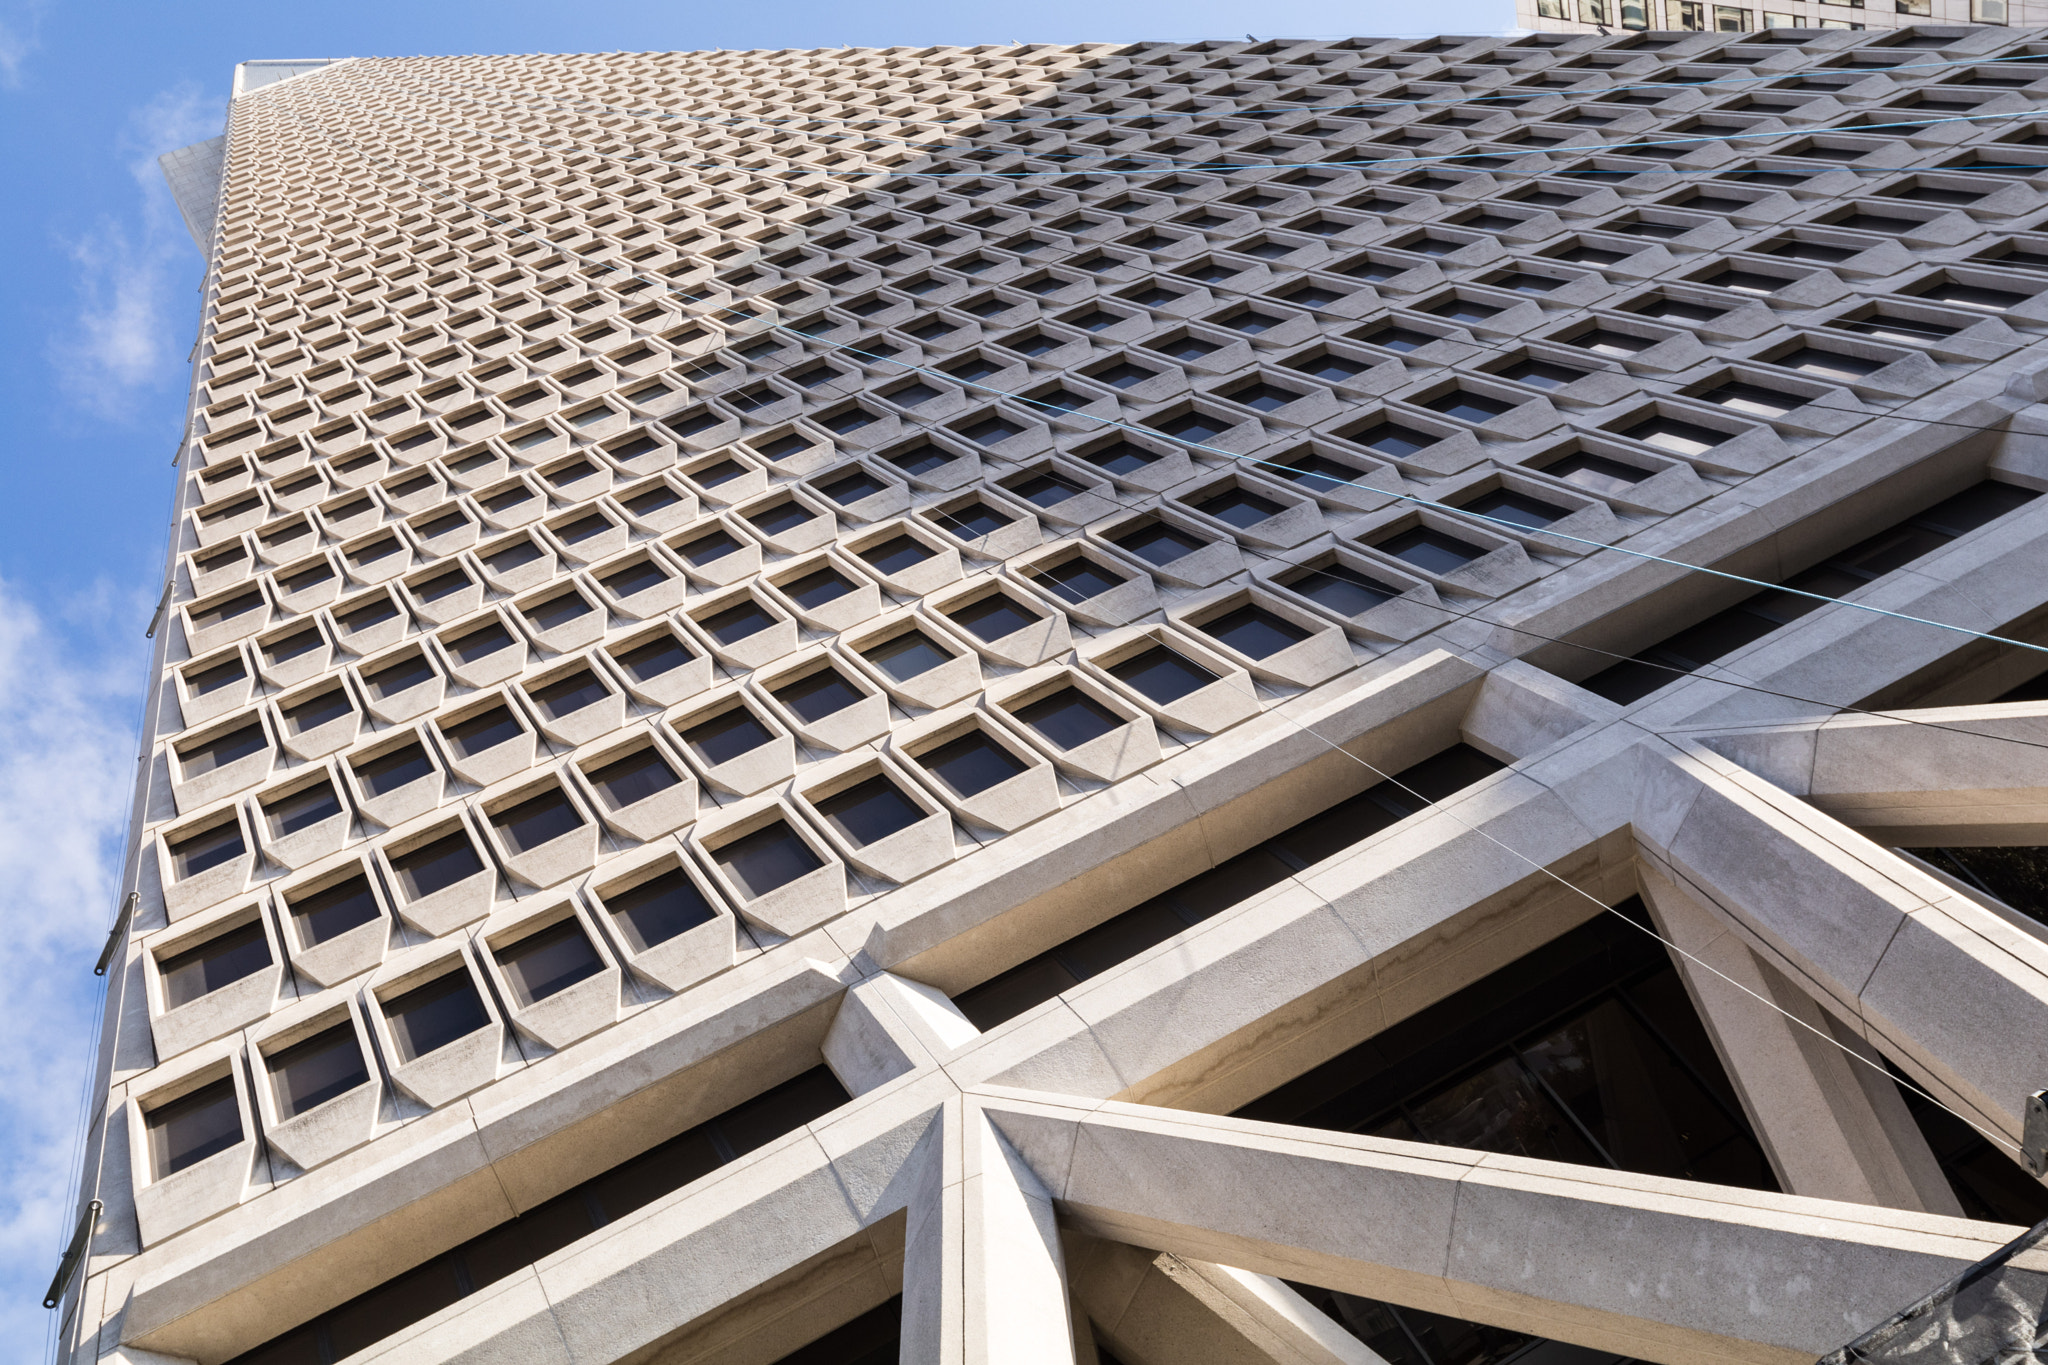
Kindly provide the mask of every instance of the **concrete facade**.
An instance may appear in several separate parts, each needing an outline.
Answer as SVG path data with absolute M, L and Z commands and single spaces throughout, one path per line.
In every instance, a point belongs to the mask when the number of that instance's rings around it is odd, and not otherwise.
M 1869 32 L 385 59 L 283 64 L 230 107 L 209 271 L 129 870 L 137 908 L 115 958 L 83 1193 L 104 1207 L 62 1303 L 64 1361 L 772 1362 L 901 1294 L 902 1361 L 1375 1361 L 1290 1281 L 1655 1362 L 1795 1362 L 1828 1352 L 2016 1235 L 1969 1217 L 1884 1066 L 2010 1148 L 2048 1071 L 2048 927 L 1899 849 L 2048 843 L 2048 701 L 1996 700 L 2048 670 L 2048 497 L 2048 434 L 2048 204 L 2045 33 L 1985 27 Z M 1640 895 L 1782 1192 L 1232 1117 L 1241 1107 Z M 977 1028 L 956 998 L 1318 815 L 1461 743 L 1499 765 L 999 1023 Z M 1984 486 L 2016 499 L 1625 706 L 1592 690 L 1602 669 Z M 716 1150 L 662 1188 L 485 1275 L 483 1250 L 609 1198 L 607 1179 Z M 350 1305 L 446 1263 L 441 1299 L 363 1328 Z

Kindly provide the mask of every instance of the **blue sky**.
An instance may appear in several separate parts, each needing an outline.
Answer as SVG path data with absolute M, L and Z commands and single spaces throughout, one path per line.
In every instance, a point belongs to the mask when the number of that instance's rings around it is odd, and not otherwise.
M 156 173 L 156 154 L 218 133 L 234 64 L 249 58 L 468 52 L 583 51 L 1203 38 L 1501 31 L 1513 24 L 1511 0 L 1445 0 L 1433 5 L 1272 0 L 1248 7 L 1207 0 L 1041 0 L 1020 10 L 894 0 L 857 4 L 534 3 L 512 0 L 290 6 L 208 0 L 196 5 L 0 0 L 0 260 L 0 569 L 0 921 L 11 969 L 0 983 L 0 1338 L 0 1353 L 29 1360 L 50 1326 L 39 1302 L 67 1228 L 81 1079 L 96 1001 L 90 969 L 108 917 L 135 756 L 133 731 L 148 654 L 142 633 L 160 587 L 172 474 L 168 461 L 184 411 L 201 263 Z

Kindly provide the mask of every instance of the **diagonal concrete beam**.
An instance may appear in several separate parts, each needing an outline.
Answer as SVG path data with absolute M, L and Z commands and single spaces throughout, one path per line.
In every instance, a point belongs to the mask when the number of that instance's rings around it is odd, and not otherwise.
M 1677 1365 L 1705 1362 L 1801 1365 L 1881 1320 L 2002 1244 L 2018 1230 L 1941 1217 L 1224 1118 L 989 1089 L 969 1094 L 1040 1178 L 1076 1227 L 1093 1235 Z
M 1703 747 L 1668 748 L 1663 762 L 1648 754 L 1634 830 L 1639 856 L 1692 897 L 1723 915 L 1750 946 L 1948 1103 L 2017 1143 L 2025 1096 L 2048 1082 L 2048 946 L 1793 795 Z
M 1697 742 L 1881 843 L 1893 845 L 2035 845 L 2048 843 L 2048 702 L 1898 712 L 1891 715 L 1840 715 L 1808 722 L 1736 729 L 1694 736 Z

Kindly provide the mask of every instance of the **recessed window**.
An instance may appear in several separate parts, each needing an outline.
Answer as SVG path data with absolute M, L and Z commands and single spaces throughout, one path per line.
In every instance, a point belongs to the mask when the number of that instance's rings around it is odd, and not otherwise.
M 1731 438 L 1727 433 L 1658 414 L 1619 433 L 1624 436 L 1681 455 L 1700 455 Z
M 738 888 L 751 899 L 758 899 L 824 866 L 823 860 L 785 823 L 779 820 L 718 848 L 713 855 L 715 861 Z
M 678 785 L 681 780 L 656 749 L 649 747 L 587 773 L 588 778 L 611 809 L 620 810 Z
M 996 641 L 1023 630 L 1043 619 L 998 591 L 944 614 L 983 641 Z
M 508 848 L 515 853 L 529 852 L 584 826 L 583 817 L 559 786 L 550 789 L 492 815 L 491 822 Z
M 867 846 L 911 827 L 925 818 L 925 812 L 898 789 L 887 777 L 878 775 L 817 802 L 816 807 L 829 824 L 856 847 Z
M 344 1021 L 265 1058 L 280 1119 L 288 1119 L 309 1111 L 368 1082 L 369 1076 L 354 1026 Z
M 210 738 L 178 751 L 181 768 L 188 779 L 215 771 L 241 759 L 266 750 L 270 742 L 260 723 L 253 721 L 230 732 Z
M 676 548 L 679 554 L 694 567 L 702 568 L 741 549 L 741 543 L 727 531 L 721 528 L 695 538 Z
M 695 656 L 672 635 L 664 632 L 653 639 L 613 657 L 634 682 L 646 684 L 681 667 Z
M 408 900 L 415 901 L 448 888 L 484 870 L 484 865 L 467 836 L 458 831 L 436 839 L 390 860 Z
M 1115 475 L 1128 475 L 1158 461 L 1161 456 L 1125 440 L 1120 440 L 1082 456 L 1085 460 Z
M 530 1007 L 600 972 L 604 965 L 578 921 L 572 916 L 505 946 L 492 950 L 517 1005 Z
M 592 513 L 558 528 L 555 533 L 565 544 L 575 545 L 613 529 L 613 524 L 603 516 Z
M 248 675 L 240 657 L 234 657 L 200 670 L 188 672 L 183 676 L 187 689 L 194 697 L 205 696 L 244 679 Z
M 983 539 L 1013 522 L 1015 518 L 976 500 L 949 511 L 936 511 L 934 515 L 947 529 L 963 540 L 971 541 Z
M 1164 645 L 1157 645 L 1109 668 L 1108 673 L 1157 705 L 1168 705 L 1218 680 L 1218 675 Z
M 860 469 L 822 486 L 819 491 L 826 497 L 842 506 L 848 506 L 888 490 L 889 485 L 865 470 Z
M 699 624 L 720 644 L 732 645 L 777 624 L 776 618 L 758 603 L 749 598 L 732 607 L 700 620 Z
M 1601 456 L 1578 451 L 1544 468 L 1542 472 L 1593 492 L 1607 495 L 1620 494 L 1651 476 L 1651 471 Z
M 536 604 L 522 608 L 523 614 L 542 631 L 553 630 L 566 625 L 593 611 L 591 606 L 579 593 L 568 591 L 556 595 Z
M 1725 310 L 1691 302 L 1660 296 L 1629 310 L 1641 316 L 1654 318 L 1701 322 L 1710 321 L 1721 316 Z
M 1571 509 L 1558 507 L 1512 489 L 1496 489 L 1463 504 L 1461 509 L 1477 515 L 1529 529 L 1540 528 L 1569 515 Z
M 1027 765 L 979 729 L 975 730 L 917 756 L 918 762 L 937 777 L 960 798 L 970 798 L 1026 771 Z
M 1415 527 L 1375 544 L 1373 548 L 1427 572 L 1442 574 L 1451 572 L 1478 559 L 1486 552 L 1482 549 L 1430 527 Z
M 198 832 L 175 838 L 169 844 L 176 879 L 182 881 L 243 856 L 246 848 L 239 823 L 231 819 Z
M 884 542 L 858 551 L 860 557 L 886 576 L 899 574 L 935 556 L 936 552 L 907 534 L 900 534 Z
M 1078 603 L 1103 594 L 1125 583 L 1126 579 L 1081 556 L 1075 556 L 1053 566 L 1030 570 L 1031 576 L 1066 601 Z
M 861 651 L 862 656 L 895 682 L 905 682 L 951 660 L 954 656 L 936 644 L 919 630 L 909 630 L 873 647 Z
M 615 598 L 623 600 L 641 592 L 666 584 L 670 576 L 649 559 L 640 559 L 600 578 L 599 584 Z
M 1309 632 L 1255 604 L 1247 604 L 1201 624 L 1198 629 L 1250 658 L 1261 659 L 1266 658 L 1309 638 Z
M 1363 447 L 1393 458 L 1399 458 L 1417 453 L 1437 443 L 1438 437 L 1392 422 L 1383 421 L 1373 426 L 1348 433 L 1345 438 Z
M 682 731 L 682 738 L 706 765 L 714 767 L 737 758 L 771 741 L 774 737 L 765 725 L 745 706 L 736 706 L 715 716 L 699 722 Z
M 718 912 L 684 873 L 673 868 L 625 890 L 602 898 L 635 953 L 643 952 L 717 918 Z
M 1091 376 L 1098 381 L 1119 389 L 1126 389 L 1137 385 L 1155 376 L 1157 372 L 1126 361 L 1116 364 Z
M 1332 563 L 1288 577 L 1283 584 L 1293 592 L 1345 617 L 1354 617 L 1399 595 L 1399 590 L 1379 582 L 1341 563 Z
M 342 934 L 379 918 L 381 912 L 366 877 L 360 873 L 334 885 L 289 902 L 289 909 L 300 941 L 308 947 L 337 938 Z
M 522 536 L 517 542 L 483 557 L 482 562 L 491 572 L 502 576 L 544 557 L 544 552 L 528 537 Z
M 1459 420 L 1477 423 L 1486 421 L 1510 410 L 1513 405 L 1501 400 L 1453 388 L 1448 392 L 1428 401 L 1423 405 L 1431 410 Z
M 191 617 L 194 627 L 202 630 L 221 625 L 240 616 L 259 609 L 264 605 L 264 597 L 258 592 L 252 591 L 192 613 Z
M 371 758 L 352 763 L 352 768 L 365 791 L 372 797 L 381 796 L 434 773 L 434 768 L 420 743 L 412 742 Z
M 1155 430 L 1183 442 L 1198 444 L 1208 442 L 1228 431 L 1234 422 L 1199 412 L 1192 412 L 1155 426 Z
M 2027 301 L 2029 296 L 2013 292 L 1969 285 L 1951 281 L 1945 281 L 1917 292 L 1916 298 L 1997 312 L 2004 311 Z
M 1184 336 L 1147 343 L 1151 349 L 1176 360 L 1190 361 L 1200 359 L 1221 349 L 1222 345 L 1196 337 Z
M 1017 718 L 1063 750 L 1072 750 L 1127 725 L 1126 720 L 1076 688 L 1069 686 L 1016 710 Z
M 778 503 L 746 513 L 747 520 L 771 537 L 787 535 L 815 519 L 816 513 L 792 499 L 786 499 Z
M 538 708 L 549 720 L 560 720 L 612 696 L 610 690 L 589 668 L 582 668 L 547 684 L 533 689 L 528 694 Z
M 1260 465 L 1268 472 L 1300 485 L 1312 493 L 1322 492 L 1338 487 L 1356 484 L 1360 478 L 1359 471 L 1314 452 L 1304 452 Z
M 344 688 L 336 687 L 280 710 L 288 731 L 294 734 L 303 734 L 353 714 L 354 709 L 352 701 Z
M 805 610 L 815 610 L 856 591 L 856 586 L 842 574 L 832 568 L 824 568 L 781 586 L 782 591 Z
M 1244 529 L 1257 525 L 1286 510 L 1280 503 L 1240 488 L 1232 488 L 1193 506 L 1195 510 L 1213 517 L 1239 529 Z
M 1772 363 L 1794 370 L 1834 379 L 1853 379 L 1875 372 L 1891 362 L 1887 360 L 1854 356 L 1812 347 L 1801 347 L 1775 359 Z
M 243 1133 L 240 1109 L 232 1077 L 224 1077 L 146 1112 L 145 1120 L 156 1179 L 163 1179 L 242 1142 Z
M 1022 433 L 1025 428 L 997 415 L 958 429 L 962 436 L 978 445 L 991 446 Z
M 452 725 L 444 725 L 441 731 L 458 753 L 465 758 L 476 756 L 525 733 L 524 728 L 507 706 L 500 704 Z
M 490 1018 L 468 972 L 459 968 L 382 1003 L 402 1063 L 416 1060 L 489 1026 Z
M 1405 327 L 1391 325 L 1356 334 L 1356 339 L 1364 343 L 1401 353 L 1413 352 L 1442 338 Z
M 365 675 L 362 680 L 373 697 L 384 700 L 431 681 L 437 676 L 431 664 L 422 653 L 416 652 Z
M 1556 389 L 1585 377 L 1586 372 L 1545 360 L 1527 358 L 1496 372 L 1499 377 L 1546 390 Z
M 271 966 L 272 958 L 261 922 L 252 922 L 208 939 L 203 943 L 157 960 L 167 1009 L 175 1009 Z
M 1261 412 L 1272 412 L 1295 401 L 1303 396 L 1299 393 L 1276 385 L 1260 381 L 1223 395 L 1232 401 Z
M 1362 373 L 1371 367 L 1367 363 L 1336 355 L 1324 354 L 1292 360 L 1288 363 L 1290 368 L 1331 383 L 1338 383 Z
M 1059 474 L 1049 472 L 1030 477 L 1012 486 L 1010 492 L 1035 506 L 1047 508 L 1060 504 L 1086 491 L 1082 486 Z
M 654 513 L 682 502 L 682 496 L 667 483 L 661 483 L 622 502 L 622 506 L 632 515 L 643 519 Z
M 473 664 L 514 644 L 515 640 L 502 623 L 495 620 L 479 628 L 446 643 L 451 653 L 463 664 Z
M 1570 338 L 1569 344 L 1600 354 L 1612 356 L 1630 356 L 1647 350 L 1660 342 L 1663 338 L 1647 338 L 1600 328 L 1595 328 Z
M 1808 401 L 1802 397 L 1782 393 L 1749 383 L 1733 381 L 1699 394 L 1699 400 L 1740 412 L 1767 417 L 1782 416 Z
M 742 477 L 750 471 L 748 466 L 728 458 L 692 472 L 687 476 L 699 487 L 705 489 L 714 488 Z
M 1114 538 L 1113 544 L 1155 566 L 1165 566 L 1207 547 L 1208 543 L 1164 523 L 1152 521 L 1137 529 Z
M 311 827 L 342 813 L 343 808 L 330 782 L 323 780 L 293 792 L 263 802 L 262 807 L 272 838 L 281 838 Z
M 826 667 L 772 691 L 773 696 L 799 718 L 810 723 L 818 722 L 861 701 L 864 695 L 833 668 Z

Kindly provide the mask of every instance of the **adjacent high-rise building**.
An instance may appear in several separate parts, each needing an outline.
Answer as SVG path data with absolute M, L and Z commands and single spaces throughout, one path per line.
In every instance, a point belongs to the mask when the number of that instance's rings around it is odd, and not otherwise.
M 165 161 L 208 265 L 135 813 L 82 1186 L 79 1250 L 53 1286 L 64 1362 L 457 1362 L 1487 1365 L 1518 1360 L 1792 1363 L 1841 1347 L 2048 1216 L 2023 1151 L 2028 1101 L 2048 1073 L 2048 461 L 2048 32 L 1924 27 L 1377 40 L 358 59 L 247 64 L 221 139 Z M 1998 1283 L 2040 1289 L 2026 1254 Z
M 1516 0 L 1517 23 L 1535 31 L 1613 34 L 1664 29 L 1685 32 L 1746 33 L 1760 29 L 1881 30 L 1930 25 L 1959 26 L 1970 25 L 2033 26 L 2048 18 L 2048 11 L 2026 0 L 1744 0 L 1732 5 L 1707 0 Z

